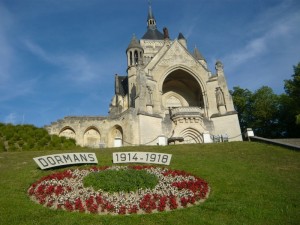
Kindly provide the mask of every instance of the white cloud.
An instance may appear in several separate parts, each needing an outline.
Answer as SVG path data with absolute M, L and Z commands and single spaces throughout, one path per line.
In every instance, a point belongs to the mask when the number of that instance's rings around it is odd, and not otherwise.
M 6 101 L 14 98 L 20 96 L 30 93 L 32 90 L 32 88 L 36 81 L 37 80 L 33 78 L 28 80 L 24 80 L 24 78 L 19 76 L 16 71 L 18 70 L 16 65 L 20 66 L 18 63 L 18 55 L 15 46 L 16 41 L 15 36 L 12 32 L 16 29 L 17 25 L 15 21 L 16 19 L 13 15 L 4 5 L 0 3 L 0 13 L 1 17 L 0 22 L 0 102 Z
M 297 29 L 300 23 L 300 13 L 296 12 L 284 13 L 277 7 L 277 14 L 272 9 L 272 15 L 275 17 L 266 16 L 268 19 L 268 21 L 259 21 L 253 24 L 253 30 L 259 30 L 261 31 L 256 37 L 251 40 L 243 47 L 239 49 L 234 51 L 230 54 L 224 58 L 224 63 L 225 62 L 229 69 L 233 70 L 239 67 L 253 59 L 261 57 L 275 50 L 281 51 L 285 51 L 286 48 L 285 45 L 299 45 L 300 32 Z M 286 40 L 293 40 L 294 43 L 289 42 Z M 257 25 L 262 26 L 257 29 Z M 277 55 L 276 57 L 281 57 Z
M 83 55 L 79 55 L 64 56 L 60 56 L 59 59 L 63 67 L 68 71 L 67 74 L 67 78 L 72 81 L 77 83 L 86 82 L 90 82 L 95 81 L 101 71 L 97 64 L 95 64 L 92 60 L 87 57 Z
M 13 112 L 11 113 L 6 116 L 5 115 L 4 122 L 7 123 L 16 124 L 17 122 L 17 117 L 18 117 L 16 113 Z
M 266 44 L 267 38 L 265 37 L 261 37 L 250 41 L 245 47 L 238 51 L 233 53 L 225 58 L 225 61 L 227 61 L 231 62 L 232 66 L 238 66 L 242 64 L 247 62 L 248 60 L 257 56 L 263 53 L 267 49 Z
M 20 80 L 16 79 L 8 81 L 2 84 L 0 84 L 0 102 L 7 101 L 17 97 L 27 95 L 33 93 L 33 89 L 36 84 L 38 80 L 37 78 L 31 78 L 33 79 L 24 80 Z

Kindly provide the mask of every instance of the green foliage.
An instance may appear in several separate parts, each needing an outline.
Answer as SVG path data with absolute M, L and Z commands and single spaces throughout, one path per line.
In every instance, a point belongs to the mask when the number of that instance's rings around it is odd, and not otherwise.
M 256 132 L 257 136 L 268 137 L 272 138 L 280 136 L 280 133 L 277 128 L 278 123 L 279 103 L 279 99 L 277 95 L 273 91 L 270 87 L 264 86 L 256 91 L 255 91 L 251 99 L 252 107 L 252 114 L 251 127 L 254 127 Z
M 233 100 L 234 104 L 239 116 L 239 119 L 242 131 L 246 130 L 248 127 L 252 128 L 257 136 L 268 137 L 275 137 L 280 136 L 280 131 L 278 127 L 278 120 L 279 98 L 273 91 L 270 87 L 264 86 L 257 90 L 253 93 L 247 89 L 243 89 L 239 87 L 234 87 L 232 92 Z
M 286 94 L 276 95 L 270 87 L 264 86 L 257 90 L 253 93 L 247 89 L 243 89 L 239 87 L 235 87 L 230 92 L 233 98 L 235 108 L 238 113 L 241 128 L 243 132 L 249 127 L 253 129 L 255 133 L 255 135 L 269 138 L 284 137 L 300 137 L 300 63 L 293 68 L 295 73 L 290 80 L 285 80 L 284 89 L 285 87 Z
M 247 89 L 243 89 L 239 87 L 233 87 L 233 91 L 230 91 L 231 95 L 232 95 L 235 108 L 238 113 L 240 125 L 243 132 L 246 128 L 250 127 L 248 123 L 251 117 L 251 104 L 252 92 Z
M 299 125 L 300 125 L 300 114 L 296 116 L 296 124 Z
M 46 130 L 42 128 L 38 128 L 32 125 L 17 125 L 15 126 L 11 124 L 6 124 L 0 123 L 0 151 L 17 151 L 40 150 L 65 149 L 73 149 L 77 147 L 74 139 L 67 139 L 64 137 L 59 137 L 56 135 L 50 136 Z
M 0 141 L 0 152 L 5 151 L 6 151 L 5 145 L 3 141 Z
M 285 89 L 286 94 L 291 97 L 296 101 L 299 103 L 300 99 L 300 61 L 297 66 L 294 66 L 294 74 L 292 75 L 292 79 L 286 80 L 284 81 L 285 83 L 284 87 Z
M 294 74 L 292 75 L 292 79 L 287 80 L 283 81 L 286 82 L 284 86 L 286 94 L 281 95 L 282 103 L 282 110 L 281 119 L 283 124 L 285 124 L 285 125 L 287 136 L 292 137 L 300 137 L 300 117 L 299 119 L 300 113 L 300 63 L 298 63 L 298 65 L 294 67 Z
M 94 172 L 85 177 L 83 181 L 85 187 L 92 187 L 96 190 L 100 189 L 104 191 L 111 192 L 118 192 L 122 191 L 126 192 L 135 191 L 139 189 L 154 188 L 158 182 L 158 178 L 155 175 L 147 173 L 146 171 L 142 170 L 124 169 L 126 170 L 106 170 L 98 172 Z

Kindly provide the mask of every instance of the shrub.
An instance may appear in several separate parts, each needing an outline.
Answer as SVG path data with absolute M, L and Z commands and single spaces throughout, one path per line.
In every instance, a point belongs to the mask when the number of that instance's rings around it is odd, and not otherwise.
M 6 151 L 5 145 L 3 141 L 0 141 L 0 151 Z
M 17 125 L 15 126 L 11 124 L 6 124 L 0 123 L 0 142 L 7 143 L 8 150 L 4 144 L 0 145 L 0 151 L 7 151 L 5 150 L 14 151 L 41 150 L 64 149 L 70 149 L 76 147 L 76 142 L 72 139 L 67 139 L 64 137 L 60 137 L 56 135 L 52 135 L 50 136 L 46 130 L 42 128 L 38 128 L 32 125 Z

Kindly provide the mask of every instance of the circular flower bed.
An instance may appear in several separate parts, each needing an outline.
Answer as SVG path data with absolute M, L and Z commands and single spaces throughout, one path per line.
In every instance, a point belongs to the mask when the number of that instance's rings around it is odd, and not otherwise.
M 204 201 L 208 197 L 209 191 L 209 187 L 206 181 L 187 173 L 183 171 L 171 170 L 167 168 L 148 166 L 114 166 L 110 167 L 92 167 L 89 169 L 83 169 L 67 170 L 44 177 L 30 186 L 28 193 L 31 199 L 47 207 L 55 209 L 63 209 L 69 211 L 74 211 L 101 214 L 122 214 L 145 213 L 159 212 L 167 210 L 173 210 L 179 208 L 188 207 Z M 100 173 L 105 170 L 128 170 L 126 169 L 143 170 L 158 177 L 158 184 L 152 189 L 146 188 L 128 192 L 121 191 L 112 193 L 101 190 L 96 190 L 92 187 L 85 187 L 82 180 L 91 173 Z

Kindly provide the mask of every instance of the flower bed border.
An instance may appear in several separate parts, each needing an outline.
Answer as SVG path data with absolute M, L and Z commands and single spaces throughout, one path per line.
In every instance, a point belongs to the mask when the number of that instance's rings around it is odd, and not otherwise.
M 46 207 L 54 209 L 61 209 L 73 212 L 81 212 L 97 214 L 109 214 L 116 215 L 152 213 L 172 210 L 189 207 L 203 202 L 208 198 L 210 190 L 208 183 L 204 180 L 198 177 L 192 175 L 184 171 L 174 170 L 162 167 L 150 166 L 112 166 L 98 167 L 94 166 L 86 169 L 67 170 L 59 172 L 43 177 L 29 187 L 28 194 L 32 200 Z M 126 169 L 145 170 L 150 173 L 154 174 L 158 177 L 159 181 L 154 189 L 140 189 L 135 192 L 126 193 L 122 192 L 109 193 L 101 190 L 96 191 L 90 187 L 84 187 L 82 181 L 85 176 L 92 172 L 100 172 L 108 169 L 115 170 Z

